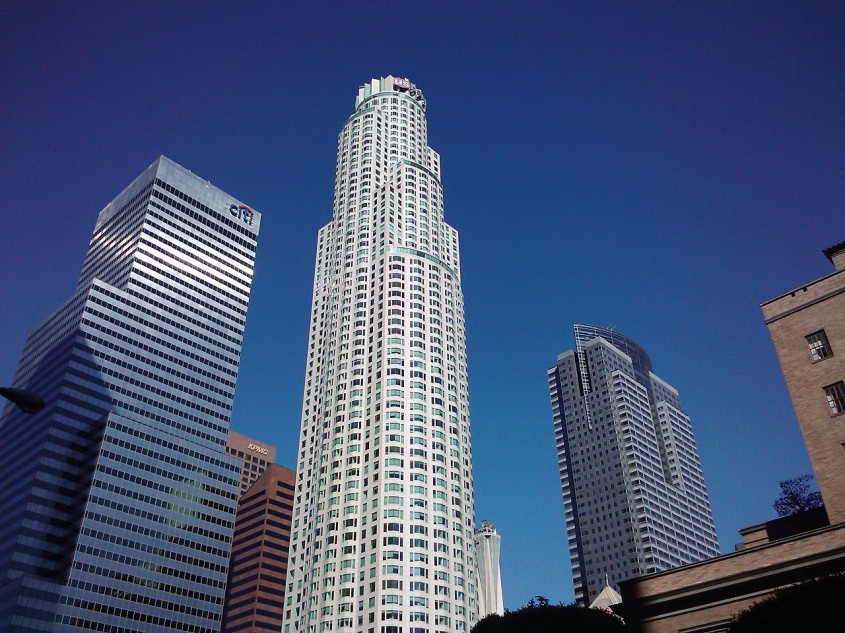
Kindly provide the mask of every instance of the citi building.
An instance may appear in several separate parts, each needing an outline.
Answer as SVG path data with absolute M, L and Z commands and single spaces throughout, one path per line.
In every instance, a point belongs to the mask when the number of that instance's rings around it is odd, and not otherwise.
M 406 78 L 387 76 L 360 86 L 353 111 L 338 135 L 333 216 L 318 234 L 283 631 L 303 633 L 330 631 L 373 633 L 442 633 L 469 630 L 475 620 L 477 604 L 473 551 L 474 515 L 463 304 L 457 231 L 444 222 L 439 155 L 427 145 L 426 101 L 421 90 Z
M 75 293 L 30 334 L 15 375 L 15 386 L 40 393 L 48 405 L 33 417 L 7 407 L 0 423 L 4 439 L 0 453 L 0 631 L 185 631 L 205 633 L 219 632 L 240 471 L 237 461 L 225 452 L 261 216 L 236 199 L 162 156 L 99 213 Z

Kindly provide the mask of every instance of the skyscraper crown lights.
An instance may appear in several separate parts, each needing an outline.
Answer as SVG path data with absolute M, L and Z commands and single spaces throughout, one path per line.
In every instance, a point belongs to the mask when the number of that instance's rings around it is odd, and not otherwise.
M 360 87 L 356 98 L 355 107 L 357 108 L 367 99 L 377 94 L 385 92 L 396 92 L 406 96 L 417 102 L 422 108 L 424 112 L 426 108 L 426 100 L 420 88 L 406 78 L 390 76 L 378 79 L 373 79 Z

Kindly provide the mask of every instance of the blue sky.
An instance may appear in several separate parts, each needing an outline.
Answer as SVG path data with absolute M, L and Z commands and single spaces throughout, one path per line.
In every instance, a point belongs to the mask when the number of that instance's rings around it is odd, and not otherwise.
M 330 219 L 337 132 L 353 107 L 357 85 L 386 73 L 408 77 L 422 88 L 428 100 L 429 144 L 441 153 L 447 221 L 460 230 L 467 330 L 477 518 L 494 522 L 503 538 L 502 567 L 506 607 L 516 608 L 538 593 L 568 603 L 572 598 L 545 370 L 572 342 L 573 321 L 615 326 L 649 350 L 657 374 L 678 388 L 696 433 L 722 548 L 731 551 L 738 528 L 769 519 L 778 481 L 810 469 L 758 303 L 826 273 L 831 267 L 819 250 L 845 238 L 845 4 L 838 2 L 347 2 L 9 2 L 0 3 L 0 271 L 0 383 L 10 383 L 26 334 L 73 291 L 97 212 L 161 153 L 263 212 L 262 229 L 232 428 L 278 446 L 280 463 L 294 466 L 317 228 Z

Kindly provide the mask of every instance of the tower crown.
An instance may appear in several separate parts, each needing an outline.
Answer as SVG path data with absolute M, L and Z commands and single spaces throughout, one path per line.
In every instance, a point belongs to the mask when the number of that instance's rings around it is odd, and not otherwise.
M 359 87 L 358 93 L 355 104 L 356 110 L 367 100 L 371 97 L 386 92 L 394 92 L 404 96 L 421 107 L 424 112 L 426 108 L 426 100 L 421 90 L 407 78 L 399 77 L 389 75 L 375 80 L 375 78 Z

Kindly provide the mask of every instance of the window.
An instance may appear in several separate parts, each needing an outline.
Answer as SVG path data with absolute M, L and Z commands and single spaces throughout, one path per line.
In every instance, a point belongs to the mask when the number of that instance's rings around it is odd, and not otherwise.
M 832 415 L 836 415 L 841 413 L 845 413 L 845 382 L 840 381 L 838 382 L 824 387 Z
M 814 362 L 826 359 L 832 355 L 832 351 L 824 330 L 820 330 L 805 337 L 808 344 L 811 355 Z

